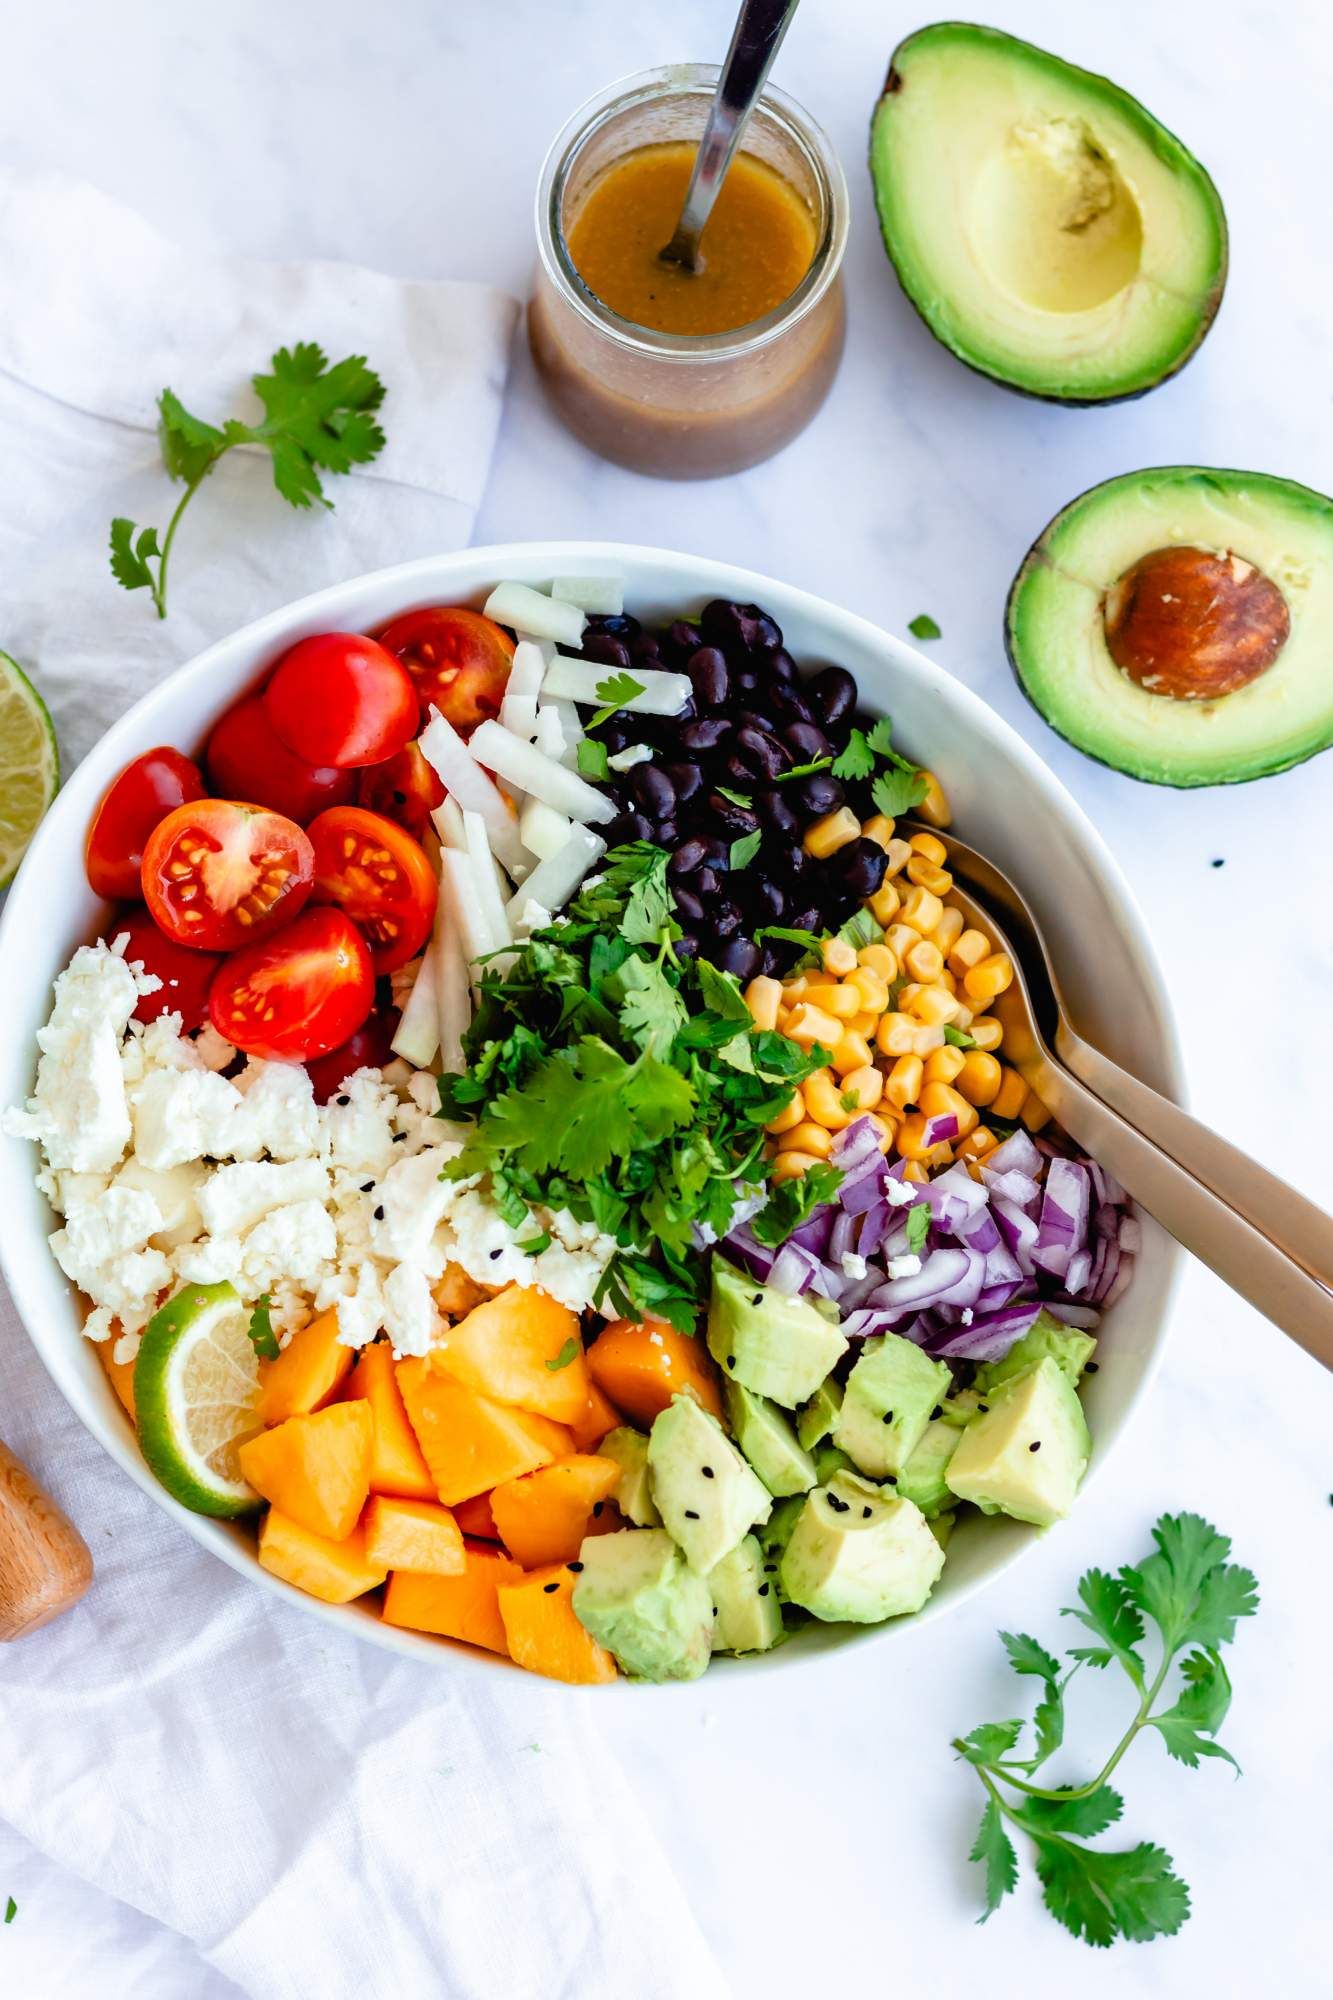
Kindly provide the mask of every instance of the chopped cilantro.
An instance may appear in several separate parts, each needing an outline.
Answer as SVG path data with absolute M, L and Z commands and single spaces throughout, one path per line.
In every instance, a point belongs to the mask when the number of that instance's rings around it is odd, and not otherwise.
M 762 842 L 762 832 L 757 830 L 731 843 L 729 855 L 729 868 L 733 871 L 743 870 L 757 856 Z
M 271 1297 L 266 1293 L 259 1297 L 250 1315 L 248 1331 L 256 1352 L 262 1358 L 271 1360 L 278 1359 L 280 1348 L 272 1326 L 270 1314 Z
M 950 1024 L 945 1024 L 943 1032 L 946 1044 L 963 1049 L 974 1049 L 977 1045 L 974 1038 L 969 1034 Z
M 878 774 L 872 782 L 872 796 L 878 811 L 888 818 L 896 818 L 924 799 L 927 787 L 924 775 L 909 768 L 904 770 L 894 769 Z
M 515 1246 L 520 1251 L 531 1256 L 538 1256 L 551 1246 L 552 1239 L 550 1232 L 543 1229 L 528 1238 L 517 1240 Z
M 3 1920 L 5 1925 L 12 1924 L 18 1912 L 18 1905 L 11 1894 L 7 1899 L 5 1907 Z
M 874 756 L 871 744 L 866 734 L 861 729 L 854 727 L 851 731 L 847 747 L 835 760 L 832 766 L 833 775 L 840 780 L 857 780 L 869 776 L 874 767 Z
M 931 1210 L 925 1201 L 914 1204 L 909 1210 L 906 1219 L 906 1239 L 909 1252 L 917 1253 L 925 1246 L 931 1223 Z
M 587 731 L 599 728 L 624 707 L 626 703 L 644 692 L 643 684 L 624 671 L 617 671 L 596 684 L 595 693 L 598 701 L 603 704 L 592 716 L 586 726 Z
M 586 735 L 578 742 L 576 754 L 577 769 L 580 775 L 593 782 L 606 782 L 609 777 L 609 754 L 604 743 Z
M 825 1162 L 819 1162 L 807 1169 L 806 1174 L 782 1182 L 773 1187 L 766 1205 L 752 1218 L 749 1227 L 756 1240 L 767 1247 L 774 1247 L 785 1241 L 816 1208 L 832 1199 L 843 1179 L 841 1171 Z
M 559 1371 L 571 1365 L 580 1351 L 580 1343 L 573 1335 L 565 1341 L 556 1357 L 546 1360 L 544 1364 L 547 1370 L 553 1372 Z
M 922 640 L 933 640 L 942 637 L 940 625 L 928 614 L 923 613 L 917 615 L 909 622 L 908 629 L 913 636 Z
M 713 788 L 717 794 L 732 803 L 748 810 L 752 804 L 752 795 L 744 794 L 719 784 Z
M 794 766 L 778 774 L 773 782 L 779 785 L 832 767 L 833 759 L 827 756 L 806 763 Z

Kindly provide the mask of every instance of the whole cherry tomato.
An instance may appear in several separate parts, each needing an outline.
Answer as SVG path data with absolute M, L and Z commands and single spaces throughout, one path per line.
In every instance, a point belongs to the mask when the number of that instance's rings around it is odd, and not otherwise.
M 313 888 L 314 856 L 308 836 L 292 820 L 273 812 L 232 801 L 203 799 L 177 808 L 154 829 L 145 846 L 141 875 L 144 899 L 155 922 L 167 936 L 194 949 L 230 951 L 292 919 L 303 906 Z
M 444 803 L 446 787 L 414 741 L 386 762 L 365 768 L 360 772 L 357 793 L 358 804 L 403 826 L 418 839 L 430 828 L 430 813 Z
M 128 939 L 124 954 L 127 963 L 141 962 L 145 971 L 162 981 L 156 992 L 140 995 L 133 1017 L 147 1023 L 170 1011 L 182 1015 L 182 1032 L 188 1033 L 202 1026 L 207 1017 L 207 997 L 211 979 L 222 961 L 218 955 L 187 948 L 163 934 L 145 908 L 137 907 L 108 926 L 105 935 L 112 945 L 123 936 Z
M 308 830 L 315 857 L 314 902 L 336 904 L 355 922 L 368 941 L 376 974 L 385 974 L 414 957 L 431 933 L 438 897 L 435 875 L 422 848 L 404 829 L 382 816 L 358 807 L 338 807 L 318 816 Z
M 248 1054 L 274 1060 L 305 1061 L 320 1058 L 344 1044 L 366 1021 L 374 1002 L 375 983 L 367 944 L 350 920 L 335 908 L 312 908 L 304 912 L 282 930 L 228 956 L 216 972 L 209 994 L 209 1016 L 218 1033 Z
M 247 696 L 227 710 L 211 732 L 203 755 L 210 786 L 216 795 L 269 808 L 303 825 L 324 809 L 353 800 L 357 782 L 354 773 L 331 766 L 311 767 L 292 754 L 273 729 L 261 695 Z
M 416 686 L 423 716 L 432 705 L 462 734 L 468 735 L 481 721 L 498 717 L 516 644 L 498 624 L 468 607 L 436 606 L 409 612 L 391 621 L 380 634 L 380 643 L 401 660 Z
M 129 763 L 111 783 L 94 812 L 86 839 L 85 864 L 88 882 L 96 895 L 117 900 L 137 899 L 140 893 L 140 870 L 145 844 L 151 832 L 166 815 L 182 804 L 204 798 L 206 787 L 198 765 L 168 745 L 147 751 Z
M 343 633 L 325 633 L 298 642 L 280 660 L 262 695 L 267 716 L 279 738 L 295 756 L 312 766 L 350 768 L 377 763 L 397 753 L 418 732 L 419 708 L 411 680 L 396 658 L 374 639 Z
M 359 1069 L 367 1067 L 381 1069 L 393 1059 L 392 1040 L 399 1017 L 397 1011 L 377 1008 L 347 1041 L 327 1055 L 308 1061 L 306 1065 L 317 1102 L 325 1103 L 338 1092 L 345 1079 Z

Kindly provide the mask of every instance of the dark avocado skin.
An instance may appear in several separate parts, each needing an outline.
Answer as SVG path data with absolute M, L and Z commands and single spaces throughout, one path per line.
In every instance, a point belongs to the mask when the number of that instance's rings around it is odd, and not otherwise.
M 1049 539 L 1069 511 L 1107 482 L 1100 480 L 1073 497 L 1046 525 L 1024 556 L 1007 593 L 1004 612 L 1004 642 L 1006 658 L 1022 695 L 1044 724 L 1080 754 L 1134 783 L 1151 784 L 1159 789 L 1200 790 L 1228 784 L 1255 783 L 1288 771 L 1322 753 L 1320 746 L 1292 756 L 1266 770 L 1245 777 L 1209 779 L 1204 786 L 1162 778 L 1148 779 L 1124 770 L 1120 765 L 1068 737 L 1050 718 L 1031 693 L 1021 671 L 1014 644 L 1013 613 L 1018 591 L 1033 568 L 1046 566 Z M 1249 475 L 1234 468 L 1206 468 L 1224 479 L 1244 479 Z M 1139 468 L 1143 476 L 1181 469 L 1170 466 Z
M 942 341 L 911 294 L 887 238 L 881 229 L 885 250 L 902 293 L 929 334 L 970 372 L 1024 398 L 1068 408 L 1102 408 L 1141 399 L 1178 375 L 1198 352 L 1220 309 L 1229 271 L 1229 238 L 1223 210 L 1222 260 L 1216 283 L 1203 302 L 1198 328 L 1192 344 L 1165 372 L 1138 388 L 1094 397 L 1065 396 L 1054 392 L 1041 392 L 1013 382 L 967 358 Z M 899 93 L 903 80 L 896 66 L 899 52 L 923 30 L 917 30 L 903 40 L 893 52 L 876 112 L 885 97 Z M 875 116 L 872 112 L 870 146 L 867 150 L 873 185 L 873 137 Z M 1096 72 L 1087 73 L 1114 89 L 1114 81 Z M 1216 186 L 1200 163 L 1195 162 L 1211 186 Z M 968 24 L 951 21 L 931 24 L 935 26 Z

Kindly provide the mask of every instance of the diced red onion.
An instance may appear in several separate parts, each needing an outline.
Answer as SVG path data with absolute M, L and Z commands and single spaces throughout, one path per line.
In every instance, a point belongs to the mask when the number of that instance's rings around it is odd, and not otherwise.
M 997 1174 L 987 1163 L 982 1166 L 983 1183 L 992 1198 L 998 1194 L 1035 1218 L 1041 1204 L 1041 1188 L 1037 1181 L 1015 1170 Z
M 816 1274 L 821 1269 L 819 1257 L 790 1238 L 779 1250 L 770 1270 L 768 1282 L 777 1290 L 792 1295 L 802 1295 L 809 1289 Z
M 1077 1305 L 1063 1300 L 1045 1302 L 1044 1308 L 1049 1315 L 1077 1329 L 1089 1330 L 1099 1325 L 1101 1313 L 1095 1308 Z
M 1024 1130 L 1017 1130 L 988 1156 L 987 1167 L 994 1172 L 1003 1173 L 1017 1171 L 1034 1180 L 1040 1177 L 1044 1164 L 1043 1156 L 1031 1137 Z
M 923 1257 L 920 1271 L 911 1275 L 889 1280 L 872 1295 L 873 1304 L 889 1308 L 924 1308 L 937 1302 L 953 1288 L 968 1278 L 972 1267 L 972 1255 L 964 1249 L 943 1247 Z M 985 1261 L 977 1258 L 979 1266 Z
M 1121 1255 L 1114 1279 L 1101 1302 L 1104 1310 L 1109 1310 L 1123 1293 L 1130 1283 L 1134 1271 L 1135 1259 L 1130 1255 Z
M 1031 1277 L 1036 1269 L 1032 1253 L 1038 1239 L 1038 1225 L 1033 1219 L 1002 1197 L 995 1197 L 992 1202 L 992 1212 L 1004 1241 L 1013 1254 L 1024 1276 Z
M 927 1149 L 942 1144 L 949 1143 L 959 1136 L 958 1118 L 953 1114 L 942 1114 L 928 1118 L 923 1129 L 923 1144 Z
M 1065 1290 L 1075 1297 L 1086 1290 L 1091 1276 L 1092 1256 L 1088 1249 L 1075 1250 L 1070 1258 L 1065 1279 Z
M 885 1176 L 882 1170 L 882 1155 L 879 1164 L 870 1163 L 845 1179 L 838 1191 L 838 1200 L 844 1211 L 852 1215 L 863 1214 L 871 1210 L 884 1199 L 882 1190 Z
M 989 1361 L 1002 1360 L 1018 1339 L 1030 1329 L 1042 1308 L 1039 1303 L 1026 1303 L 973 1319 L 972 1323 L 949 1337 L 945 1342 L 933 1342 L 931 1350 L 938 1358 Z
M 1129 1214 L 1125 1214 L 1120 1217 L 1118 1233 L 1118 1244 L 1123 1254 L 1135 1255 L 1142 1249 L 1142 1227 L 1138 1218 Z
M 853 1176 L 859 1167 L 883 1158 L 879 1146 L 879 1136 L 877 1128 L 868 1115 L 862 1115 L 840 1133 L 832 1150 L 832 1162 L 847 1176 Z

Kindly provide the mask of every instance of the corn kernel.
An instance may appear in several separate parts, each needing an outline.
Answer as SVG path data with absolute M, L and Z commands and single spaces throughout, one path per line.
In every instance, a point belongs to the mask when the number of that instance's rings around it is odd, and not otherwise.
M 809 982 L 804 974 L 796 974 L 783 981 L 783 992 L 789 1002 L 797 1000 L 804 997 L 807 991 Z
M 906 953 L 922 940 L 921 932 L 903 922 L 899 922 L 889 926 L 886 931 L 885 943 L 900 963 L 904 960 Z
M 926 782 L 925 795 L 915 808 L 916 815 L 928 825 L 940 829 L 947 828 L 951 820 L 951 813 L 947 797 L 938 779 L 932 771 L 924 770 L 919 774 Z
M 957 1001 L 941 985 L 922 986 L 905 1009 L 923 1024 L 940 1027 L 953 1021 L 957 1010 Z
M 864 1035 L 849 1028 L 832 1052 L 832 1067 L 839 1076 L 844 1077 L 873 1061 L 871 1045 Z
M 936 983 L 944 969 L 943 957 L 937 946 L 927 938 L 923 939 L 906 954 L 905 963 L 914 980 L 927 984 Z
M 772 1031 L 776 1029 L 779 1009 L 782 1002 L 782 987 L 778 981 L 770 977 L 758 976 L 750 981 L 744 991 L 744 997 L 756 1029 L 763 1031 Z
M 875 814 L 862 823 L 862 837 L 871 839 L 887 852 L 890 844 L 894 837 L 894 821 L 881 814 Z
M 803 1121 L 806 1115 L 801 1089 L 797 1087 L 787 1105 L 766 1124 L 765 1129 L 768 1133 L 776 1136 L 785 1133 Z
M 869 1011 L 877 1016 L 887 1010 L 889 998 L 888 983 L 869 967 L 859 965 L 847 975 L 846 986 L 858 994 L 861 1001 L 860 1011 Z
M 898 1126 L 895 1138 L 898 1151 L 906 1159 L 920 1162 L 929 1169 L 952 1158 L 951 1150 L 946 1142 L 930 1146 L 926 1141 L 927 1117 L 919 1110 L 903 1118 Z M 940 1155 L 948 1156 L 941 1162 Z
M 958 1010 L 954 1018 L 953 1025 L 963 1032 L 968 1032 L 972 1026 L 973 1016 L 970 1010 L 960 1001 L 958 1005 Z
M 792 1010 L 785 1006 L 780 1006 L 777 1013 L 776 1025 L 778 1032 L 786 1034 L 789 1024 Z
M 972 1104 L 979 1107 L 990 1106 L 1000 1088 L 1002 1079 L 1001 1066 L 993 1055 L 973 1049 L 961 1059 L 956 1078 L 958 1091 Z
M 854 1033 L 867 1038 L 874 1035 L 880 1014 L 867 1009 L 853 1016 L 845 1022 L 845 1028 L 848 1033 Z
M 954 974 L 945 967 L 943 967 L 936 982 L 945 991 L 957 997 L 957 980 Z
M 905 1182 L 913 1184 L 925 1184 L 930 1178 L 929 1171 L 915 1159 L 908 1159 L 903 1169 L 903 1178 Z
M 770 1168 L 770 1180 L 777 1184 L 793 1178 L 801 1177 L 813 1166 L 819 1163 L 817 1156 L 797 1151 L 778 1153 Z
M 892 1106 L 901 1111 L 916 1103 L 923 1083 L 923 1062 L 915 1054 L 898 1057 L 889 1073 L 884 1088 L 884 1093 Z
M 892 878 L 901 873 L 910 858 L 911 851 L 907 841 L 895 837 L 889 840 L 886 850 L 888 857 L 888 864 L 885 878 Z
M 809 1047 L 818 1042 L 831 1050 L 841 1038 L 844 1025 L 839 1018 L 803 1001 L 793 1011 L 786 1031 L 790 1039 Z
M 964 991 L 975 1001 L 988 1003 L 1006 990 L 1013 980 L 1014 968 L 1007 954 L 996 953 L 982 960 L 963 976 Z
M 893 1118 L 874 1112 L 866 1114 L 871 1129 L 875 1136 L 879 1151 L 887 1153 L 893 1145 L 896 1129 L 896 1122 Z
M 850 807 L 843 806 L 813 823 L 805 832 L 802 843 L 806 853 L 817 859 L 825 859 L 861 836 L 860 821 Z
M 995 1017 L 984 1014 L 976 1014 L 972 1018 L 967 1029 L 980 1050 L 990 1052 L 998 1048 L 1003 1040 L 1003 1027 L 1001 1022 Z
M 1050 1121 L 1052 1114 L 1033 1091 L 1029 1090 L 1019 1115 L 1024 1126 L 1031 1134 L 1039 1131 Z
M 964 1053 L 954 1046 L 944 1046 L 930 1055 L 925 1064 L 925 1081 L 953 1084 L 963 1069 L 965 1061 Z
M 892 882 L 886 880 L 878 891 L 868 899 L 866 906 L 876 920 L 882 927 L 886 927 L 892 923 L 900 905 L 900 898 L 897 890 Z
M 957 1154 L 973 1162 L 979 1162 L 999 1145 L 996 1134 L 983 1124 L 979 1126 L 956 1147 Z
M 809 1119 L 829 1131 L 840 1130 L 850 1122 L 850 1114 L 842 1107 L 840 1087 L 834 1080 L 828 1069 L 821 1069 L 806 1078 L 802 1086 L 802 1093 Z
M 805 995 L 807 1003 L 839 1019 L 847 1019 L 861 1010 L 860 997 L 856 990 L 848 985 L 812 984 Z
M 961 911 L 955 907 L 946 905 L 941 919 L 931 934 L 933 940 L 946 959 L 965 926 L 965 920 Z
M 875 1033 L 876 1046 L 882 1055 L 892 1058 L 913 1054 L 918 1024 L 904 1012 L 890 1011 L 881 1017 Z
M 990 953 L 990 942 L 981 931 L 968 927 L 960 932 L 947 954 L 950 968 L 961 977 Z
M 942 1082 L 930 1082 L 923 1085 L 919 1101 L 920 1110 L 928 1117 L 956 1118 L 958 1126 L 957 1137 L 964 1138 L 979 1124 L 979 1115 L 976 1109 L 950 1085 Z
M 778 1139 L 779 1158 L 785 1152 L 793 1151 L 827 1160 L 832 1149 L 832 1134 L 826 1127 L 813 1121 L 804 1121 Z
M 923 936 L 933 931 L 943 915 L 943 905 L 938 896 L 927 888 L 916 885 L 904 899 L 902 910 L 902 922 L 916 930 Z
M 857 962 L 857 951 L 848 940 L 835 935 L 824 940 L 822 947 L 823 970 L 837 978 L 841 978 L 852 971 Z
M 938 896 L 943 897 L 953 888 L 954 878 L 949 871 L 938 867 L 919 856 L 914 855 L 908 862 L 905 872 L 910 881 Z
M 856 1102 L 848 1116 L 853 1119 L 876 1109 L 884 1093 L 884 1079 L 882 1074 L 871 1062 L 842 1077 L 842 1097 L 848 1100 L 855 1098 Z
M 946 866 L 948 858 L 947 849 L 934 833 L 916 833 L 909 837 L 909 845 L 913 853 L 940 867 Z
M 857 954 L 857 963 L 874 972 L 887 983 L 891 983 L 898 975 L 898 963 L 890 947 L 885 943 L 875 943 L 861 948 Z
M 1015 1069 L 1003 1068 L 1001 1086 L 992 1099 L 988 1107 L 993 1115 L 1007 1122 L 1018 1118 L 1029 1088 L 1020 1074 Z
M 915 1030 L 911 1052 L 925 1059 L 945 1045 L 944 1030 L 942 1024 L 919 1024 Z

